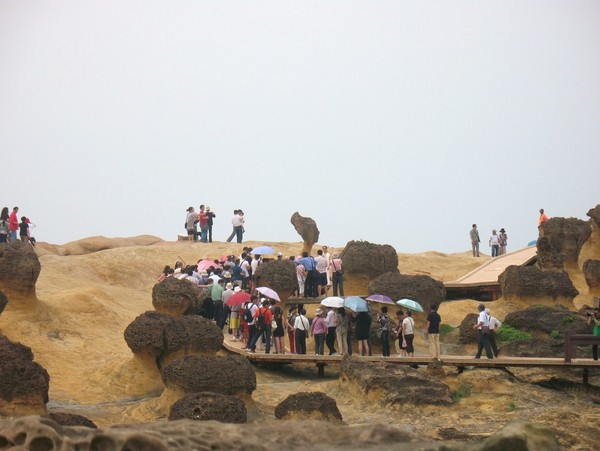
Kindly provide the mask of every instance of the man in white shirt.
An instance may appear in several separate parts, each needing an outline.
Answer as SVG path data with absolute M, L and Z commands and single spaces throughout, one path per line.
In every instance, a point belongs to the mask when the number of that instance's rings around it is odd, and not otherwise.
M 325 321 L 327 326 L 326 343 L 329 350 L 329 355 L 337 355 L 337 352 L 335 348 L 336 337 L 337 317 L 336 313 L 333 308 L 327 306 L 327 313 Z
M 484 304 L 480 304 L 478 307 L 479 314 L 478 318 L 478 322 L 472 327 L 477 330 L 478 336 L 478 350 L 475 358 L 478 359 L 481 357 L 482 351 L 485 347 L 486 354 L 488 359 L 493 359 L 493 355 L 491 347 L 490 338 L 490 322 L 491 318 L 489 314 L 486 313 Z
M 502 324 L 498 319 L 491 315 L 490 309 L 486 307 L 485 311 L 488 316 L 489 314 L 490 320 L 489 328 L 490 332 L 489 337 L 493 353 L 495 358 L 499 357 L 499 352 L 496 341 L 496 331 Z
M 316 281 L 317 287 L 317 296 L 327 295 L 327 269 L 329 263 L 327 259 L 323 254 L 323 250 L 318 250 L 317 253 L 318 254 L 315 258 L 316 265 L 316 269 L 318 273 L 318 280 Z
M 309 332 L 310 328 L 310 321 L 305 317 L 306 312 L 304 309 L 300 309 L 299 313 L 296 317 L 294 324 L 295 338 L 295 348 L 297 354 L 306 354 L 306 338 Z

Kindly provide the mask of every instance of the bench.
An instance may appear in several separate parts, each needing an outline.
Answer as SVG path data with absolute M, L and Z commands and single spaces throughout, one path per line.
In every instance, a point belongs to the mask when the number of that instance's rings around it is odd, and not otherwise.
M 575 334 L 571 332 L 567 332 L 565 338 L 565 362 L 570 363 L 575 356 L 576 346 L 583 345 L 600 345 L 600 336 L 596 336 L 589 334 Z

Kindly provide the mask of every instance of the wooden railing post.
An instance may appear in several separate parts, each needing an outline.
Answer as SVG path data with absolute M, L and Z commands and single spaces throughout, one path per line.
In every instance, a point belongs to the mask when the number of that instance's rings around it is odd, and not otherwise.
M 573 346 L 571 340 L 572 331 L 566 331 L 565 340 L 565 362 L 570 364 L 573 356 Z

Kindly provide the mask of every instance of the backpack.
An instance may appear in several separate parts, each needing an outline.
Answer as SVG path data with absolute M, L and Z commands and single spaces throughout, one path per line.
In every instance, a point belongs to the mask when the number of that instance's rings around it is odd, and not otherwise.
M 260 308 L 256 323 L 258 329 L 262 330 L 266 329 L 266 321 L 265 317 L 266 309 L 264 308 Z
M 253 320 L 252 312 L 251 307 L 252 304 L 248 303 L 245 308 L 243 314 L 243 318 L 246 323 L 251 323 Z

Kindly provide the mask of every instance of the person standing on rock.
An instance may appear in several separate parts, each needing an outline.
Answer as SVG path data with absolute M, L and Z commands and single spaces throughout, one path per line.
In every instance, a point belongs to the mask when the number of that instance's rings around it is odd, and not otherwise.
M 19 229 L 19 223 L 17 215 L 19 208 L 14 206 L 13 210 L 9 216 L 9 230 L 10 242 L 16 242 L 17 240 L 17 232 Z
M 441 318 L 437 311 L 439 307 L 435 304 L 431 305 L 431 310 L 427 318 L 427 324 L 425 333 L 425 337 L 429 339 L 429 346 L 430 352 L 434 358 L 439 359 L 440 355 L 441 355 L 439 338 L 440 334 L 440 328 Z
M 499 255 L 504 255 L 506 254 L 507 240 L 507 234 L 504 228 L 501 228 L 499 232 L 498 238 L 499 240 Z
M 489 241 L 489 245 L 491 248 L 491 256 L 496 258 L 499 254 L 499 249 L 500 245 L 499 240 L 496 229 L 493 229 Z
M 549 219 L 547 215 L 545 214 L 544 209 L 540 209 L 539 212 L 540 214 L 538 222 L 538 228 L 546 221 Z
M 480 358 L 483 350 L 485 347 L 486 354 L 488 359 L 493 359 L 493 355 L 489 336 L 490 332 L 489 330 L 491 317 L 485 312 L 485 308 L 484 304 L 481 304 L 477 307 L 479 312 L 478 321 L 473 327 L 477 331 L 478 335 L 478 349 L 475 358 L 478 359 Z
M 196 239 L 197 235 L 196 225 L 198 221 L 197 215 L 194 211 L 194 207 L 190 207 L 186 210 L 187 212 L 185 226 L 187 231 L 188 237 L 188 242 L 192 242 Z
M 212 212 L 210 207 L 206 207 L 207 224 L 208 228 L 208 242 L 212 243 L 212 237 L 213 219 L 216 218 L 216 213 Z
M 334 253 L 331 261 L 331 265 L 333 273 L 332 275 L 333 283 L 333 295 L 336 296 L 344 296 L 343 277 L 342 261 L 337 253 Z
M 480 238 L 479 233 L 477 229 L 477 225 L 473 223 L 470 233 L 470 238 L 472 246 L 473 255 L 474 257 L 478 257 L 480 256 L 479 252 L 479 248 Z

